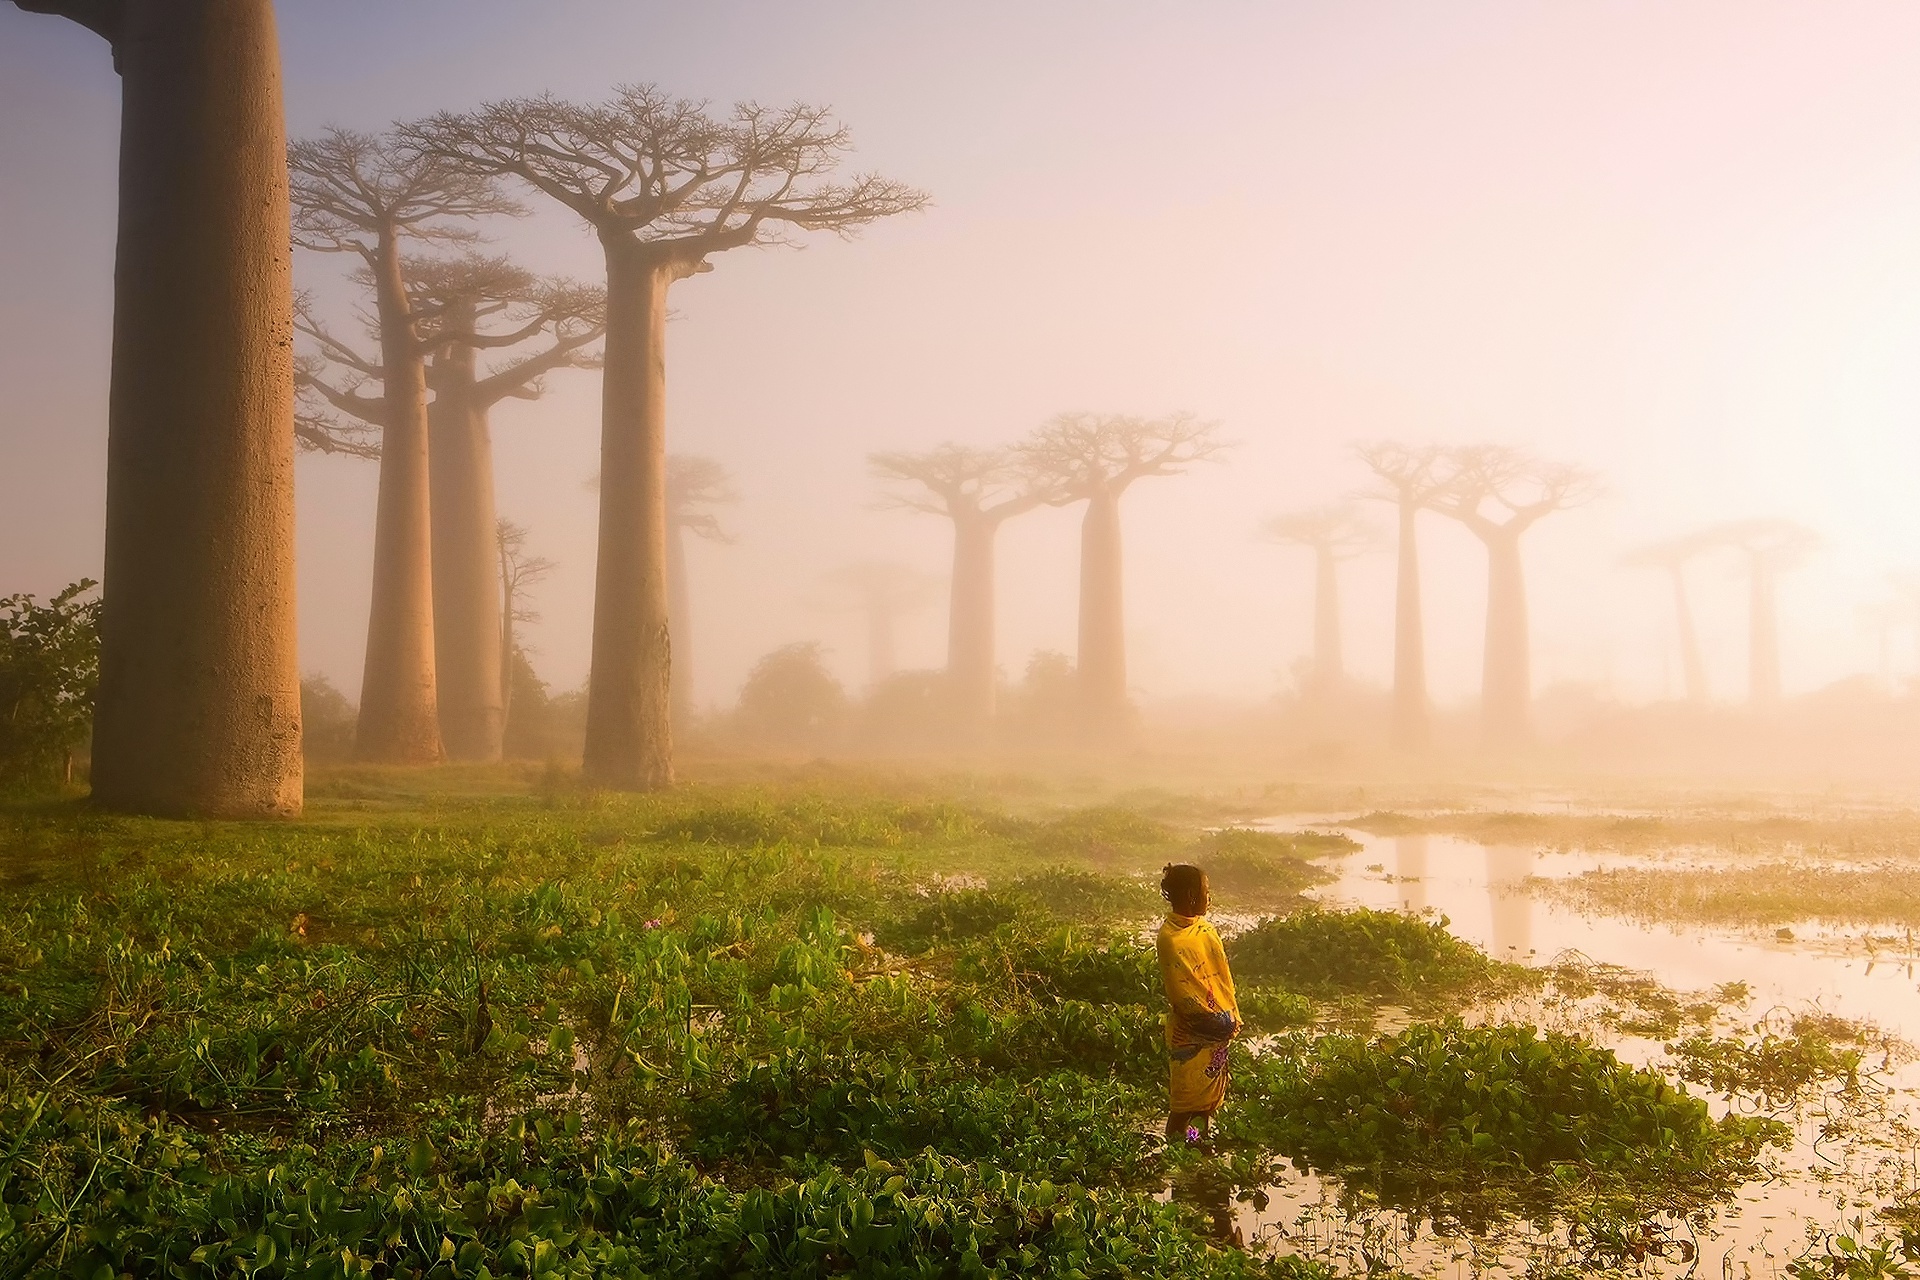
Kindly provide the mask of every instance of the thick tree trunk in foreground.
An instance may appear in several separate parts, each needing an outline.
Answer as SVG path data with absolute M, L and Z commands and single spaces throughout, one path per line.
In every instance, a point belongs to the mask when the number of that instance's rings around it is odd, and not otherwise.
M 1685 585 L 1683 567 L 1677 563 L 1670 567 L 1673 581 L 1677 625 L 1682 655 L 1685 693 L 1688 701 L 1702 703 L 1708 700 L 1708 690 L 1703 660 Z
M 492 451 L 486 407 L 478 402 L 474 390 L 475 351 L 470 347 L 454 345 L 435 359 L 436 396 L 429 413 L 430 431 L 432 609 L 439 726 L 449 760 L 490 762 L 502 759 L 505 686 Z
M 973 735 L 983 734 L 993 719 L 996 697 L 995 644 L 995 542 L 998 520 L 955 518 L 949 616 L 948 677 L 956 712 L 963 727 Z
M 293 545 L 292 310 L 286 146 L 275 25 L 269 0 L 135 0 L 125 6 L 115 52 L 124 83 L 110 408 L 101 666 L 93 754 L 93 795 L 108 808 L 169 816 L 267 816 L 299 813 L 302 789 Z
M 1750 605 L 1750 701 L 1754 707 L 1765 709 L 1777 705 L 1781 695 L 1781 686 L 1775 596 L 1775 579 L 1773 566 L 1764 555 L 1753 554 Z
M 1344 679 L 1337 577 L 1337 561 L 1332 546 L 1316 547 L 1314 683 L 1323 694 L 1337 689 Z
M 630 790 L 660 789 L 673 783 L 670 716 L 671 648 L 666 579 L 665 457 L 666 453 L 664 342 L 669 269 L 623 241 L 607 240 L 608 322 L 605 344 L 600 511 L 592 651 L 584 761 L 584 776 L 597 785 Z
M 1118 495 L 1105 485 L 1096 489 L 1089 500 L 1082 527 L 1078 646 L 1078 678 L 1087 730 L 1097 732 L 1113 730 L 1124 725 L 1127 709 L 1127 693 L 1122 586 L 1122 555 Z
M 1399 506 L 1393 700 L 1391 738 L 1396 750 L 1419 751 L 1429 746 L 1431 735 L 1424 657 L 1424 638 L 1417 536 L 1418 506 L 1404 500 Z
M 397 244 L 384 235 L 372 264 L 382 348 L 384 410 L 368 635 L 355 753 L 360 760 L 401 764 L 434 764 L 442 755 L 436 698 L 428 428 L 424 358 L 408 305 Z
M 1523 744 L 1530 738 L 1531 681 L 1527 608 L 1517 529 L 1498 530 L 1486 542 L 1489 558 L 1489 574 L 1483 674 L 1483 727 L 1488 744 L 1501 748 Z
M 672 658 L 670 677 L 671 689 L 671 723 L 675 732 L 682 732 L 692 723 L 694 702 L 692 685 L 690 595 L 686 550 L 686 529 L 676 524 L 668 530 L 667 567 L 669 632 Z

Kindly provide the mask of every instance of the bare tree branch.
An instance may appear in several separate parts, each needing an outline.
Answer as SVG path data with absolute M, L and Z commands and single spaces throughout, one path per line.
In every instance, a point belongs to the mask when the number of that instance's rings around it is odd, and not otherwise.
M 1192 463 L 1214 459 L 1231 445 L 1218 436 L 1219 425 L 1182 410 L 1158 419 L 1080 412 L 1059 414 L 1013 450 L 1016 457 L 1046 490 L 1045 502 L 1058 505 L 1089 498 L 1103 489 L 1117 496 L 1140 477 L 1182 474 Z
M 1482 445 L 1445 450 L 1440 459 L 1446 478 L 1430 504 L 1437 511 L 1461 522 L 1483 540 L 1518 536 L 1546 514 L 1584 504 L 1599 494 L 1598 475 L 1581 467 L 1538 459 L 1524 452 L 1504 446 Z
M 667 460 L 666 490 L 668 527 L 679 527 L 711 541 L 729 542 L 733 540 L 709 509 L 713 505 L 737 502 L 738 497 L 726 468 L 715 460 L 701 456 L 670 455 Z
M 865 174 L 837 183 L 824 180 L 851 148 L 848 133 L 823 109 L 801 104 L 776 109 L 743 102 L 724 117 L 711 114 L 706 103 L 670 97 L 653 85 L 622 86 L 608 102 L 587 106 L 545 96 L 496 101 L 468 114 L 443 113 L 401 128 L 400 134 L 415 155 L 464 169 L 481 178 L 514 177 L 568 207 L 607 239 L 620 238 L 688 275 L 703 268 L 706 256 L 728 248 L 781 242 L 781 227 L 847 233 L 874 220 L 925 207 L 926 195 L 902 184 Z
M 1304 546 L 1317 550 L 1325 549 L 1339 561 L 1382 549 L 1385 544 L 1380 528 L 1363 519 L 1349 504 L 1308 509 L 1283 514 L 1270 519 L 1262 528 L 1263 535 L 1271 541 Z
M 1050 493 L 1044 479 L 1025 466 L 1007 449 L 980 449 L 949 442 L 922 453 L 879 452 L 869 455 L 870 472 L 878 479 L 909 487 L 890 489 L 883 497 L 882 506 L 945 516 L 958 520 L 979 518 L 995 524 L 1043 504 Z

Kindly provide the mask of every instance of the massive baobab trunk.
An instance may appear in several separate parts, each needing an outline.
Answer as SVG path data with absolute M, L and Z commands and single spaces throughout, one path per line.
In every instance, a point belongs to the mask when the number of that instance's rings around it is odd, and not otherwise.
M 396 240 L 384 234 L 371 265 L 381 337 L 384 412 L 368 634 L 355 753 L 361 760 L 406 764 L 436 763 L 442 754 L 436 695 L 428 420 L 425 359 L 406 290 Z
M 1090 729 L 1109 729 L 1124 719 L 1127 705 L 1127 687 L 1122 586 L 1122 554 L 1118 495 L 1104 484 L 1092 490 L 1082 525 L 1077 676 Z
M 1750 557 L 1752 562 L 1750 605 L 1750 664 L 1749 668 L 1750 702 L 1757 708 L 1767 709 L 1777 705 L 1781 695 L 1781 682 L 1775 594 L 1775 572 L 1769 554 L 1755 551 Z
M 1431 730 L 1424 657 L 1424 638 L 1417 533 L 1418 502 L 1403 500 L 1399 504 L 1396 584 L 1394 678 L 1391 737 L 1395 748 L 1414 752 L 1425 748 L 1431 740 Z
M 255 816 L 296 814 L 303 800 L 295 630 L 291 248 L 280 71 L 272 6 L 267 0 L 132 0 L 122 5 L 87 7 L 112 42 L 123 85 L 100 679 L 93 751 L 92 793 L 105 807 L 160 815 Z M 82 6 L 44 3 L 22 6 L 78 16 Z
M 948 676 L 957 712 L 970 729 L 979 732 L 992 720 L 996 697 L 995 646 L 995 542 L 1000 522 L 997 518 L 955 516 L 949 613 Z
M 1487 539 L 1489 577 L 1483 664 L 1483 723 L 1488 742 L 1508 747 L 1524 743 L 1530 736 L 1531 681 L 1527 607 L 1517 531 L 1510 526 Z
M 1674 591 L 1676 618 L 1682 657 L 1685 693 L 1689 701 L 1699 703 L 1707 701 L 1709 697 L 1703 658 L 1686 589 L 1683 564 L 1677 562 L 1670 565 Z
M 490 762 L 502 759 L 506 660 L 502 650 L 502 627 L 492 452 L 487 410 L 475 395 L 475 349 L 465 343 L 451 343 L 435 356 L 435 400 L 429 412 L 430 433 L 432 601 L 439 726 L 446 753 L 452 760 Z
M 671 647 L 667 592 L 665 361 L 664 356 L 666 301 L 673 268 L 622 237 L 604 237 L 608 271 L 598 556 L 584 766 L 588 780 L 620 789 L 659 789 L 673 782 L 671 735 Z

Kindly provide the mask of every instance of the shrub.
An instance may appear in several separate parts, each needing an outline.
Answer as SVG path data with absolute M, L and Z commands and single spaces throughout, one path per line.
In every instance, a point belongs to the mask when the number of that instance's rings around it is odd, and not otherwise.
M 30 790 L 56 787 L 71 780 L 73 752 L 86 741 L 92 722 L 94 698 L 99 676 L 99 599 L 81 599 L 97 584 L 86 579 L 64 588 L 42 606 L 29 593 L 0 597 L 0 790 Z

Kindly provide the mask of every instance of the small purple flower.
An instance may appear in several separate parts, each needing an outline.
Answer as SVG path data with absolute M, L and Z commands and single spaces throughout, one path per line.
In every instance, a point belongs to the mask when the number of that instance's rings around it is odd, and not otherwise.
M 643 927 L 648 930 L 658 929 L 661 925 L 660 919 L 650 919 L 645 922 Z
M 1192 1144 L 1199 1142 L 1201 1135 L 1197 1126 L 1189 1125 L 1186 1130 L 1185 1137 L 1187 1143 Z

